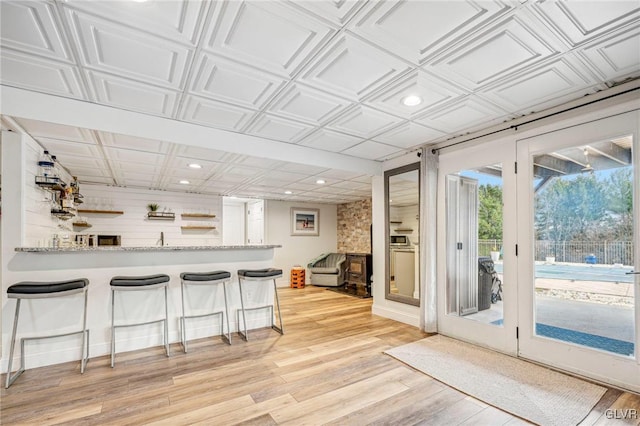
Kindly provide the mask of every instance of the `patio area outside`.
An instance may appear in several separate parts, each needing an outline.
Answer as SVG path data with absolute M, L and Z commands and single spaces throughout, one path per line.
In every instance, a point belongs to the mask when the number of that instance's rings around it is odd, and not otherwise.
M 535 268 L 536 304 L 536 331 L 538 335 L 578 344 L 627 356 L 633 356 L 635 347 L 633 275 L 626 274 L 633 269 L 627 266 L 597 265 L 574 263 L 558 263 L 536 262 Z M 503 301 L 499 301 L 486 310 L 467 316 L 467 318 L 500 326 L 503 320 Z M 504 289 L 510 284 L 503 281 L 503 262 L 497 261 L 494 265 Z

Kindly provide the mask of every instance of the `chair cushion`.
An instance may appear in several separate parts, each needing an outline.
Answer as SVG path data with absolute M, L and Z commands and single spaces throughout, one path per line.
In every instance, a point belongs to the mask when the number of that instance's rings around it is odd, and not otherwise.
M 85 278 L 78 279 L 53 282 L 20 282 L 10 286 L 7 290 L 7 294 L 42 294 L 63 292 L 65 291 L 81 289 L 89 285 L 89 280 Z
M 250 277 L 265 278 L 277 276 L 282 274 L 282 269 L 268 268 L 264 269 L 255 269 L 251 270 L 245 269 L 238 270 L 238 276 Z
M 170 281 L 170 276 L 163 274 L 156 274 L 158 275 L 140 276 L 116 276 L 111 279 L 110 285 L 115 286 L 123 286 L 121 287 L 130 286 L 130 287 L 137 286 L 144 286 L 158 284 L 168 282 Z
M 187 281 L 215 281 L 230 278 L 231 274 L 226 271 L 213 271 L 211 272 L 184 272 L 180 274 L 181 279 Z
M 311 267 L 310 270 L 311 273 L 320 274 L 338 274 L 340 273 L 340 269 L 335 267 Z

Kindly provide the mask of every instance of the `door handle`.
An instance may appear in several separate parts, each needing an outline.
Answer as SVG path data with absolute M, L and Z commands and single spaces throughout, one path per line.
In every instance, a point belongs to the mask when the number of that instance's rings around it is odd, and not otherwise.
M 636 272 L 633 271 L 625 273 L 625 275 L 635 275 L 640 274 L 640 271 Z

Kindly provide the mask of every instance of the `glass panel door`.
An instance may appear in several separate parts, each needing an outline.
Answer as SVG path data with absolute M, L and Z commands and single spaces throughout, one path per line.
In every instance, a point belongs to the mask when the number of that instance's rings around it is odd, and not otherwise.
M 640 369 L 637 359 L 637 281 L 632 271 L 638 271 L 637 249 L 637 199 L 638 174 L 634 167 L 637 145 L 637 114 L 632 113 L 518 142 L 518 155 L 527 167 L 519 176 L 518 197 L 523 199 L 522 206 L 521 225 L 528 230 L 520 239 L 525 249 L 519 259 L 522 272 L 519 276 L 525 308 L 520 318 L 523 332 L 520 341 L 520 354 L 555 365 L 628 388 L 640 387 Z
M 514 192 L 515 184 L 515 148 L 512 140 L 496 142 L 490 145 L 447 154 L 440 154 L 439 217 L 439 254 L 444 259 L 439 264 L 439 281 L 445 283 L 438 293 L 439 309 L 439 329 L 441 333 L 509 353 L 516 353 L 516 324 L 515 245 L 515 196 Z

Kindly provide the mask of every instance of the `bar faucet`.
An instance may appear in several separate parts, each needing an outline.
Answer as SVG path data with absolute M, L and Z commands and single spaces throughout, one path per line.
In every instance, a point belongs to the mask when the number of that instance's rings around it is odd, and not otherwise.
M 164 234 L 161 230 L 160 236 L 160 240 L 161 246 L 164 246 Z

